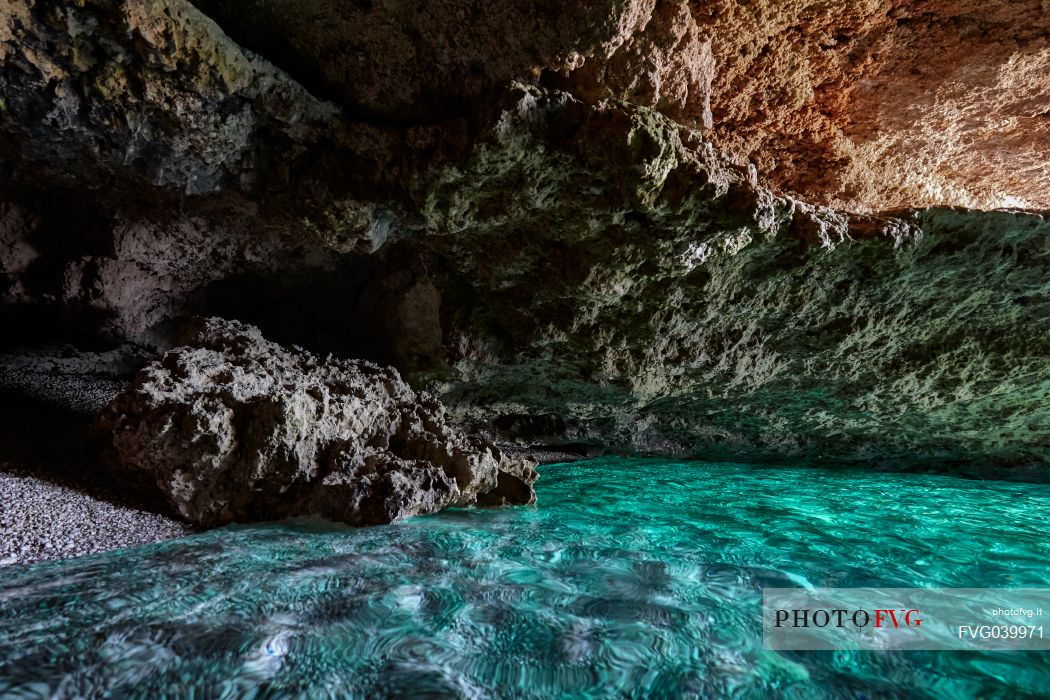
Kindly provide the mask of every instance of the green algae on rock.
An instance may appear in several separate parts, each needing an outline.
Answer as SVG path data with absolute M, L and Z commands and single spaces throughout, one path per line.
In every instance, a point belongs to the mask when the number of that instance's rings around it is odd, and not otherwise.
M 524 88 L 468 158 L 423 187 L 429 249 L 440 257 L 447 290 L 446 338 L 457 374 L 443 386 L 444 398 L 485 423 L 500 415 L 556 415 L 568 419 L 573 435 L 635 449 L 711 456 L 822 461 L 857 460 L 909 465 L 1046 466 L 1050 441 L 1050 379 L 1044 369 L 1050 356 L 1050 222 L 1038 214 L 940 209 L 906 211 L 881 219 L 846 216 L 779 197 L 758 185 L 749 172 L 725 165 L 713 149 L 654 112 L 614 102 L 587 109 L 567 96 Z

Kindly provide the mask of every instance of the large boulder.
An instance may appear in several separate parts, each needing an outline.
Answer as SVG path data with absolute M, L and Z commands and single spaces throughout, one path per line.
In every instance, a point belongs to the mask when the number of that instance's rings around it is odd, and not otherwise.
M 442 405 L 431 395 L 411 389 L 394 370 L 363 361 L 322 359 L 299 349 L 288 349 L 264 339 L 256 327 L 214 318 L 196 322 L 183 343 L 140 371 L 130 386 L 97 416 L 97 424 L 108 436 L 110 460 L 124 475 L 158 487 L 181 516 L 203 526 L 313 514 L 356 525 L 386 523 L 452 506 L 534 502 L 535 471 L 519 458 L 502 455 L 494 446 L 464 435 L 447 422 Z

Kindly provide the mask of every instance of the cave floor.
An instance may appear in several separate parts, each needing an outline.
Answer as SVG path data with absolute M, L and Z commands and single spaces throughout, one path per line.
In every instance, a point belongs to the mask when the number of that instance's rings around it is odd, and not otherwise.
M 99 353 L 78 351 L 66 345 L 0 355 L 0 566 L 69 558 L 184 536 L 194 530 L 171 515 L 164 506 L 98 477 L 89 431 L 93 414 L 126 385 L 128 369 L 136 360 L 120 349 Z

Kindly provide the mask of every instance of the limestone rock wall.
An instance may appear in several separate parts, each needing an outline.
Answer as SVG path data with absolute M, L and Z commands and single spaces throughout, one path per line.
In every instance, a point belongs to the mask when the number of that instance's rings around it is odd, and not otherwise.
M 1050 129 L 1046 108 L 1050 95 L 1050 9 L 1045 0 L 982 2 L 974 0 L 768 0 L 736 1 L 642 0 L 547 4 L 524 1 L 479 4 L 462 0 L 425 4 L 413 10 L 395 1 L 279 3 L 200 0 L 196 3 L 242 41 L 284 66 L 295 67 L 308 85 L 350 111 L 397 123 L 417 123 L 471 110 L 471 100 L 514 78 L 566 89 L 589 102 L 610 97 L 652 107 L 690 127 L 714 127 L 713 140 L 741 163 L 751 162 L 780 190 L 826 205 L 866 212 L 905 206 L 1050 207 L 1050 171 L 1046 166 Z
M 195 5 L 214 18 L 238 40 L 293 71 L 297 78 L 354 114 L 381 121 L 408 124 L 426 123 L 471 111 L 473 101 L 513 79 L 539 79 L 543 71 L 566 74 L 581 91 L 604 98 L 607 91 L 669 110 L 687 119 L 707 119 L 713 65 L 709 42 L 702 36 L 686 4 L 659 0 L 606 0 L 582 3 L 549 3 L 532 0 L 481 3 L 470 0 L 443 0 L 415 5 L 388 1 L 342 2 L 335 0 L 308 0 L 294 4 L 259 1 L 196 0 Z
M 118 209 L 125 218 L 178 218 L 189 196 L 194 214 L 215 216 L 221 222 L 265 217 L 270 226 L 339 241 L 343 249 L 359 243 L 342 219 L 315 217 L 319 206 L 344 197 L 346 190 L 382 192 L 385 168 L 397 147 L 383 130 L 344 121 L 336 106 L 318 99 L 269 61 L 238 46 L 210 19 L 182 0 L 90 0 L 80 3 L 16 0 L 0 4 L 0 179 L 7 199 L 32 200 L 40 209 L 101 209 L 101 217 Z M 373 241 L 365 240 L 360 247 L 370 249 Z
M 101 179 L 134 179 L 184 193 L 248 192 L 250 201 L 290 215 L 287 226 L 308 217 L 329 197 L 344 202 L 342 210 L 313 222 L 341 246 L 361 227 L 376 226 L 374 205 L 364 206 L 359 193 L 388 194 L 405 171 L 415 170 L 440 151 L 469 145 L 487 102 L 513 79 L 563 90 L 590 104 L 609 97 L 656 109 L 686 127 L 713 130 L 708 138 L 739 164 L 753 163 L 779 191 L 824 205 L 868 213 L 909 206 L 942 206 L 1047 208 L 1050 78 L 1050 9 L 1044 0 L 986 3 L 972 0 L 760 1 L 617 0 L 549 5 L 528 0 L 485 4 L 456 0 L 410 7 L 394 1 L 285 3 L 197 0 L 201 12 L 182 0 L 94 0 L 76 5 L 39 0 L 7 2 L 0 13 L 0 61 L 4 63 L 0 150 L 35 163 L 34 170 L 51 184 L 93 163 Z
M 921 465 L 1043 465 L 1047 464 L 1050 333 L 1050 292 L 1045 273 L 1050 260 L 1050 222 L 1040 215 L 943 209 L 902 211 L 892 218 L 848 217 L 777 196 L 718 159 L 715 151 L 654 112 L 610 103 L 585 111 L 569 97 L 525 88 L 469 160 L 441 173 L 425 192 L 431 247 L 463 296 L 451 298 L 445 324 L 456 379 L 444 385 L 445 398 L 487 426 L 509 417 L 554 416 L 561 433 L 652 451 L 741 458 Z
M 752 160 L 773 185 L 825 204 L 867 211 L 904 206 L 957 205 L 972 207 L 1050 207 L 1050 170 L 1045 159 L 1050 148 L 1050 69 L 1050 5 L 1044 0 L 981 2 L 970 0 L 836 0 L 828 3 L 807 0 L 695 3 L 697 22 L 712 35 L 717 67 L 712 96 L 717 142 L 737 157 Z
M 279 342 L 396 365 L 415 386 L 435 389 L 460 420 L 503 441 L 587 441 L 629 449 L 714 457 L 973 469 L 1046 467 L 1048 224 L 1040 212 L 915 208 L 926 204 L 1045 204 L 1044 4 L 882 0 L 861 3 L 626 1 L 576 4 L 439 2 L 416 7 L 392 2 L 225 3 L 220 0 L 88 0 L 77 4 L 15 0 L 0 7 L 0 295 L 5 319 L 40 316 L 61 329 L 72 319 L 110 340 L 167 348 L 178 316 L 199 312 L 250 321 Z

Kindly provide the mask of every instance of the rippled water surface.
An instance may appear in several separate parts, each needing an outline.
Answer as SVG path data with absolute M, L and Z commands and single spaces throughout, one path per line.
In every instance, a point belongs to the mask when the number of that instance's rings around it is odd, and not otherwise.
M 1050 659 L 1040 653 L 779 653 L 762 650 L 760 607 L 762 586 L 1039 587 L 1050 585 L 1050 486 L 957 480 L 948 477 L 786 469 L 645 460 L 605 459 L 542 468 L 538 507 L 448 512 L 391 526 L 355 530 L 314 522 L 228 528 L 157 545 L 71 561 L 0 570 L 0 697 L 90 696 L 143 697 L 773 697 L 1003 697 L 1050 692 Z

